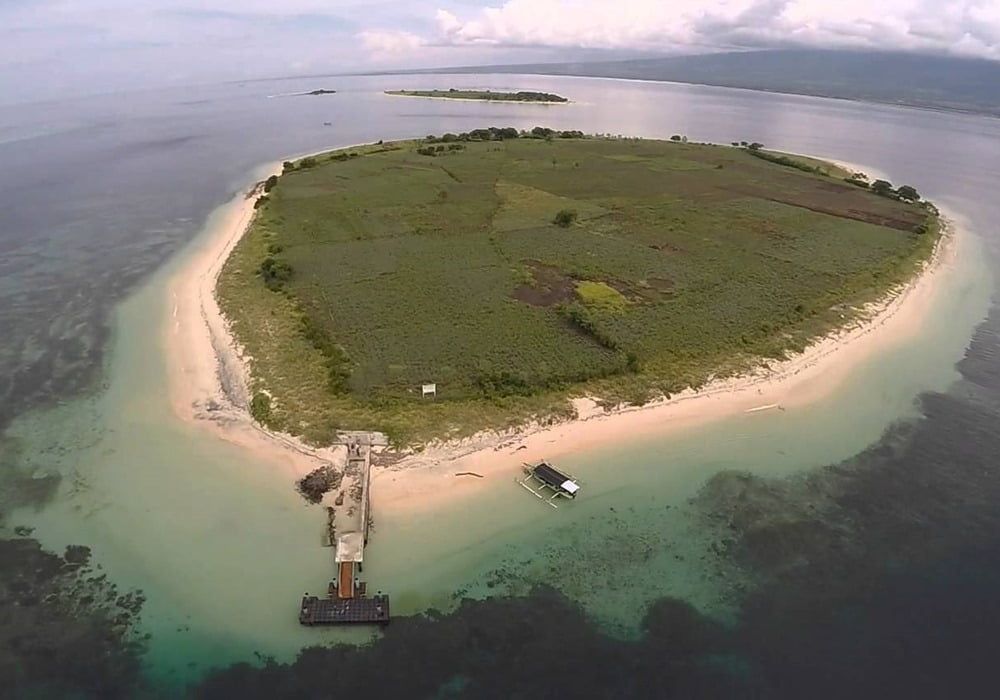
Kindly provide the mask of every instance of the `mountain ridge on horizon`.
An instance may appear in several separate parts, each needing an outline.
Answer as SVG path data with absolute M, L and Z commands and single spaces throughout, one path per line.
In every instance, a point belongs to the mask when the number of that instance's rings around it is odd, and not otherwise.
M 474 74 L 498 73 L 636 79 L 738 88 L 770 92 L 845 99 L 984 114 L 1000 118 L 1000 61 L 898 52 L 850 51 L 823 49 L 775 49 L 618 60 L 504 64 L 382 71 L 369 74 Z

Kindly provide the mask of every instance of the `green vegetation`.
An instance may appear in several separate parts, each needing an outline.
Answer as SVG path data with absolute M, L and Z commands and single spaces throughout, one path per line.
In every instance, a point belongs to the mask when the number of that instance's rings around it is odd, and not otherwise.
M 810 160 L 778 154 L 797 163 L 761 157 L 762 149 L 634 139 L 580 138 L 577 132 L 493 128 L 339 151 L 287 164 L 225 266 L 218 285 L 219 300 L 251 362 L 252 413 L 260 422 L 322 444 L 340 429 L 379 429 L 402 445 L 570 415 L 569 397 L 590 393 L 610 402 L 641 402 L 742 371 L 800 349 L 909 276 L 929 254 L 937 238 L 936 210 L 903 187 L 881 197 Z M 437 399 L 421 399 L 420 384 L 437 383 Z
M 583 280 L 575 283 L 576 294 L 584 305 L 599 311 L 614 312 L 623 310 L 629 302 L 623 294 L 606 283 L 597 281 Z
M 855 174 L 829 162 L 803 156 L 763 150 L 763 144 L 753 143 L 746 146 L 749 153 L 754 156 L 777 164 L 798 169 L 807 172 L 831 177 L 846 178 L 853 177 Z
M 573 224 L 578 218 L 578 214 L 575 210 L 569 209 L 562 209 L 556 213 L 556 214 L 552 222 L 561 227 L 567 228 Z
M 404 90 L 386 91 L 386 94 L 417 97 L 460 99 L 492 101 L 539 102 L 543 103 L 565 103 L 569 101 L 566 97 L 550 93 L 530 91 L 502 92 L 493 92 L 489 90 L 465 90 L 453 88 L 446 90 Z

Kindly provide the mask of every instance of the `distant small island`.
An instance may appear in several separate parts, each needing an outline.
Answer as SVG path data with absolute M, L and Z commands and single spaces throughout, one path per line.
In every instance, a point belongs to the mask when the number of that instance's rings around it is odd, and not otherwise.
M 461 90 L 453 88 L 446 90 L 406 90 L 384 91 L 389 95 L 434 98 L 474 100 L 512 102 L 557 103 L 568 103 L 568 99 L 557 94 L 531 91 L 503 92 L 495 92 L 488 90 Z
M 335 94 L 337 90 L 323 89 L 317 89 L 302 94 L 307 95 L 318 95 Z

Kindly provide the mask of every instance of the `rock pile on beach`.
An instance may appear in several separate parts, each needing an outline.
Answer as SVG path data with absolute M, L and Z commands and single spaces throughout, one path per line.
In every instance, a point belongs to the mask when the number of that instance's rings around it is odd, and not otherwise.
M 312 471 L 296 483 L 297 490 L 307 501 L 313 504 L 319 504 L 325 494 L 338 488 L 343 478 L 343 474 L 334 469 L 332 465 L 326 464 Z

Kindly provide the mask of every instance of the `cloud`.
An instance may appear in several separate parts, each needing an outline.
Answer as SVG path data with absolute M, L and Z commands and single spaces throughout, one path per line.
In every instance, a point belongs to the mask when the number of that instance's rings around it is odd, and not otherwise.
M 437 34 L 433 41 L 458 46 L 543 46 L 550 47 L 663 51 L 803 46 L 838 48 L 864 48 L 955 53 L 1000 59 L 1000 0 L 730 0 L 518 0 L 508 0 L 499 5 L 457 15 L 448 9 L 436 12 Z
M 358 36 L 366 50 L 378 54 L 396 54 L 408 52 L 423 47 L 426 42 L 418 35 L 404 31 L 390 31 L 374 30 L 361 32 Z

